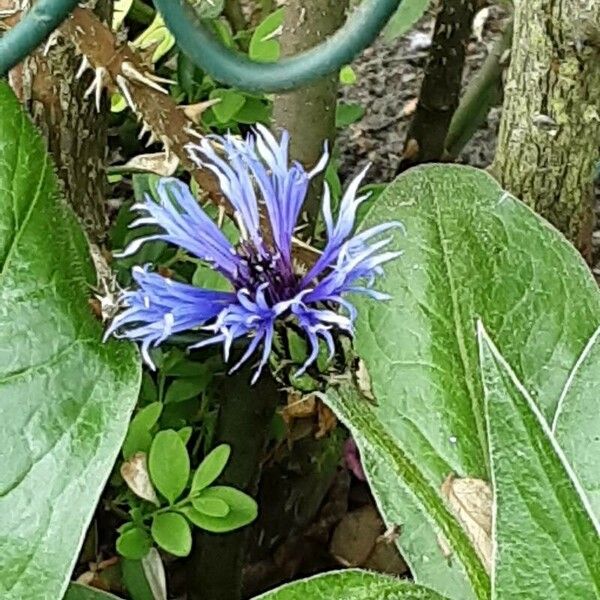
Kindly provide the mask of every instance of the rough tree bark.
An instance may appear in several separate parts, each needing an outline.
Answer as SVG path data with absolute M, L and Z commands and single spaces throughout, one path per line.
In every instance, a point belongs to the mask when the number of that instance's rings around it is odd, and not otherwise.
M 54 34 L 48 43 L 11 71 L 9 80 L 19 99 L 27 106 L 34 121 L 46 137 L 49 150 L 53 157 L 66 199 L 75 210 L 92 241 L 97 242 L 101 241 L 106 231 L 105 195 L 106 187 L 105 167 L 107 146 L 107 106 L 99 113 L 95 110 L 93 99 L 84 99 L 85 91 L 91 82 L 90 71 L 78 79 L 76 75 L 81 60 L 71 43 L 60 36 Z M 97 5 L 96 13 L 107 19 L 111 15 L 112 2 L 101 0 Z M 0 9 L 18 8 L 19 3 L 14 0 L 0 0 Z
M 556 226 L 575 244 L 585 257 L 590 256 L 593 221 L 592 199 L 594 170 L 598 160 L 600 141 L 600 47 L 598 29 L 600 22 L 600 0 L 515 0 L 515 31 L 511 63 L 506 80 L 504 107 L 496 156 L 492 171 L 506 189 L 521 199 Z
M 332 144 L 335 138 L 335 114 L 339 78 L 337 73 L 312 85 L 290 93 L 279 95 L 275 98 L 273 113 L 273 125 L 275 129 L 286 128 L 291 134 L 291 155 L 308 168 L 312 168 L 318 161 L 323 151 L 323 144 L 326 139 Z M 315 46 L 342 25 L 347 5 L 347 0 L 286 0 L 285 5 L 285 22 L 280 40 L 283 55 L 292 55 Z M 322 188 L 322 178 L 313 180 L 305 206 L 310 223 L 319 211 Z
M 415 164 L 440 160 L 444 158 L 445 140 L 452 117 L 458 106 L 461 92 L 463 71 L 465 61 L 466 47 L 470 37 L 473 19 L 480 2 L 476 0 L 442 0 L 436 20 L 431 49 L 422 84 L 417 109 L 408 133 L 399 171 L 402 171 Z

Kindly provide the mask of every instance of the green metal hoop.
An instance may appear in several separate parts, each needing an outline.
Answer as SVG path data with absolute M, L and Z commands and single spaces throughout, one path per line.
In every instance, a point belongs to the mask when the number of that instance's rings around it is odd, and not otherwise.
M 330 38 L 314 48 L 291 58 L 283 59 L 275 63 L 259 63 L 225 47 L 205 24 L 201 22 L 185 0 L 153 0 L 180 47 L 194 63 L 220 82 L 244 90 L 270 92 L 279 92 L 298 88 L 334 72 L 349 62 L 372 42 L 399 6 L 402 0 L 365 0 L 355 9 L 344 26 Z M 20 22 L 0 38 L 0 76 L 4 75 L 43 42 L 67 17 L 77 4 L 79 0 L 38 0 Z
M 284 59 L 274 63 L 262 63 L 251 60 L 246 56 L 225 47 L 200 20 L 185 0 L 154 0 L 156 7 L 160 11 L 167 26 L 176 39 L 179 46 L 191 61 L 218 81 L 236 88 L 249 91 L 278 92 L 295 89 L 332 73 L 351 61 L 354 57 L 371 44 L 400 5 L 402 0 L 365 0 L 353 11 L 345 25 L 327 40 L 310 50 L 293 57 Z
M 0 37 L 0 76 L 6 75 L 10 69 L 19 63 L 34 50 L 62 23 L 77 5 L 79 0 L 38 0 L 18 24 Z

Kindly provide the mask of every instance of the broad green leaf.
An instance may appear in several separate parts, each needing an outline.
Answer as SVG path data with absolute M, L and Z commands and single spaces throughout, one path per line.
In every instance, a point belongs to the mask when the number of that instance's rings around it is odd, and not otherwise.
M 598 410 L 600 398 L 600 326 L 590 339 L 575 365 L 562 392 L 551 424 L 552 430 L 587 494 L 596 518 L 600 520 L 600 410 Z
M 430 3 L 430 0 L 403 0 L 400 5 L 397 11 L 388 23 L 384 31 L 385 38 L 390 41 L 402 36 L 412 28 L 421 18 L 425 13 Z
M 176 431 L 171 429 L 158 432 L 154 438 L 150 450 L 148 461 L 148 467 L 152 481 L 156 488 L 172 505 L 186 488 L 190 472 L 190 465 L 189 456 L 185 444 Z
M 229 511 L 224 517 L 216 517 L 200 512 L 192 507 L 185 507 L 181 512 L 187 516 L 192 523 L 201 528 L 211 532 L 219 533 L 223 533 L 234 530 L 247 525 L 256 519 L 258 511 L 256 502 L 248 495 L 234 488 L 223 486 L 217 486 L 208 488 L 201 492 L 201 497 L 205 498 L 223 500 L 229 507 Z
M 122 600 L 119 598 L 111 594 L 95 588 L 77 583 L 72 583 L 69 587 L 63 600 Z
M 493 599 L 516 598 L 544 598 L 551 600 L 582 598 L 600 598 L 600 526 L 593 516 L 581 486 L 536 403 L 480 325 L 478 332 L 485 399 L 485 411 L 493 481 L 495 514 L 493 520 L 495 548 L 495 571 L 492 594 Z
M 288 584 L 255 598 L 254 600 L 396 600 L 443 600 L 442 596 L 433 591 L 410 582 L 401 580 L 388 576 L 356 570 L 347 570 L 325 574 Z
M 226 444 L 221 444 L 215 448 L 206 456 L 198 467 L 194 475 L 191 486 L 191 493 L 194 494 L 199 492 L 211 485 L 219 476 L 223 471 L 229 459 L 231 452 L 230 446 Z
M 167 404 L 185 401 L 196 397 L 205 390 L 210 382 L 210 373 L 205 377 L 186 378 L 176 379 L 169 387 L 165 396 L 165 404 Z
M 264 19 L 257 27 L 251 38 L 249 46 L 249 55 L 251 59 L 262 62 L 273 62 L 278 60 L 280 56 L 280 45 L 278 40 L 278 36 L 284 21 L 285 8 L 283 7 L 275 11 Z
M 427 532 L 428 553 L 419 558 L 426 566 L 436 553 L 441 551 L 441 544 L 452 549 L 452 560 L 436 567 L 435 577 L 443 577 L 449 592 L 456 592 L 466 580 L 474 598 L 481 599 L 489 598 L 489 579 L 467 535 L 444 502 L 439 490 L 432 487 L 421 467 L 398 445 L 384 423 L 378 419 L 375 407 L 352 386 L 347 383 L 338 389 L 330 388 L 324 399 L 340 419 L 350 430 L 357 444 L 370 485 L 376 492 L 380 504 L 386 511 L 387 522 L 401 531 L 399 538 L 400 546 L 404 547 L 404 537 L 410 549 L 414 533 L 406 528 L 406 522 L 401 515 L 388 510 L 394 506 L 391 497 L 398 503 L 402 501 L 409 506 L 416 506 L 415 515 L 421 514 L 436 524 L 436 534 L 430 535 L 425 524 L 420 525 Z M 461 592 L 461 599 L 469 597 L 466 592 Z M 433 573 L 424 571 L 431 578 L 435 578 Z M 448 468 L 441 463 L 439 468 Z M 442 574 L 436 571 L 443 568 Z
M 215 89 L 210 94 L 210 99 L 216 99 L 220 100 L 217 104 L 213 105 L 212 109 L 217 119 L 221 123 L 227 123 L 232 120 L 240 109 L 244 106 L 246 99 L 244 95 L 230 89 Z
M 562 390 L 573 367 L 599 322 L 600 296 L 597 285 L 581 257 L 556 230 L 507 193 L 488 174 L 473 168 L 441 165 L 415 168 L 391 184 L 367 213 L 362 229 L 391 220 L 401 221 L 406 231 L 396 233 L 391 247 L 404 255 L 387 265 L 377 288 L 393 296 L 384 302 L 356 299 L 361 318 L 357 320 L 356 348 L 365 363 L 377 405 L 372 407 L 373 422 L 384 424 L 397 445 L 419 468 L 436 494 L 450 473 L 489 481 L 483 400 L 474 322 L 480 316 L 519 377 L 541 405 L 547 418 L 554 414 Z M 436 543 L 438 525 L 429 525 L 431 516 L 419 509 L 404 493 L 397 493 L 395 481 L 386 462 L 365 456 L 365 470 L 375 473 L 374 488 L 386 522 L 404 524 L 398 543 L 416 579 L 457 600 L 474 597 L 468 581 L 456 581 L 459 574 Z
M 62 598 L 84 535 L 121 446 L 137 396 L 141 375 L 137 354 L 130 344 L 114 341 L 102 344 L 102 324 L 93 316 L 88 303 L 96 278 L 85 237 L 69 208 L 61 201 L 52 165 L 41 140 L 6 83 L 0 83 L 0 465 L 0 599 L 19 600 L 26 598 Z
M 191 549 L 192 541 L 191 531 L 188 523 L 182 515 L 174 512 L 168 512 L 156 515 L 153 519 L 151 529 L 152 536 L 156 543 L 164 550 L 175 556 L 183 557 L 188 555 Z
M 124 557 L 133 560 L 138 560 L 144 558 L 150 549 L 152 544 L 151 540 L 146 531 L 138 527 L 132 527 L 122 532 L 116 542 L 116 550 Z

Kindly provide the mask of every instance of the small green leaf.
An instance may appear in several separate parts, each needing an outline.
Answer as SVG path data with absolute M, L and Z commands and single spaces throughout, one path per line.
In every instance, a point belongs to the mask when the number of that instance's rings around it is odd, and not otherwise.
M 392 17 L 384 31 L 385 38 L 389 41 L 393 40 L 403 35 L 413 27 L 425 13 L 430 3 L 430 0 L 404 0 L 400 5 L 396 13 Z
M 193 6 L 194 10 L 200 19 L 217 19 L 223 10 L 225 2 L 224 0 L 196 0 L 190 3 Z
M 263 62 L 274 62 L 278 60 L 280 56 L 280 46 L 279 42 L 276 38 L 280 29 L 283 25 L 284 19 L 284 8 L 282 7 L 265 18 L 257 27 L 251 38 L 249 46 L 249 55 L 252 60 Z
M 214 268 L 200 262 L 197 266 L 192 279 L 192 284 L 201 288 L 219 291 L 232 291 L 233 287 L 230 281 Z
M 113 7 L 113 14 L 112 27 L 114 31 L 118 30 L 123 23 L 133 4 L 133 0 L 115 0 Z
M 162 412 L 163 406 L 161 402 L 155 402 L 148 405 L 137 412 L 131 422 L 130 427 L 141 428 L 139 429 L 150 430 L 158 421 Z
M 121 562 L 121 567 L 123 582 L 131 597 L 131 600 L 167 600 L 166 577 L 165 570 L 158 548 L 152 547 L 146 556 L 140 560 L 133 560 L 123 559 Z
M 134 527 L 124 531 L 119 537 L 116 542 L 116 548 L 120 555 L 131 560 L 139 560 L 146 556 L 152 545 L 151 540 L 147 533 L 142 528 Z
M 230 511 L 230 507 L 225 501 L 220 498 L 203 495 L 193 499 L 192 502 L 193 507 L 198 511 L 210 517 L 222 518 L 227 516 Z
M 308 345 L 306 339 L 291 329 L 286 332 L 290 353 L 290 357 L 295 364 L 303 364 L 306 360 L 308 356 Z
M 210 382 L 209 377 L 200 377 L 198 378 L 186 378 L 176 379 L 169 387 L 165 396 L 165 404 L 169 404 L 178 402 L 182 402 L 196 397 L 205 390 Z
M 189 456 L 185 445 L 175 430 L 165 430 L 158 433 L 153 440 L 149 454 L 148 465 L 153 484 L 160 493 L 172 504 L 183 492 L 187 486 L 190 470 Z
M 191 531 L 188 523 L 184 517 L 177 513 L 173 512 L 157 514 L 153 519 L 151 530 L 152 536 L 157 545 L 174 556 L 183 557 L 187 556 L 191 552 L 192 540 Z
M 357 76 L 353 68 L 349 65 L 345 65 L 340 71 L 339 79 L 341 84 L 346 85 L 354 85 L 357 81 Z
M 150 431 L 156 424 L 162 412 L 163 406 L 161 402 L 155 402 L 148 405 L 136 413 L 129 426 L 122 450 L 124 458 L 128 459 L 136 453 L 141 452 L 148 453 L 152 442 L 152 435 Z
M 431 590 L 415 583 L 389 576 L 356 570 L 345 570 L 320 575 L 288 584 L 259 596 L 253 600 L 402 600 L 445 600 L 445 598 Z
M 185 507 L 181 512 L 187 516 L 192 523 L 205 530 L 216 533 L 223 533 L 243 527 L 254 521 L 258 513 L 257 503 L 250 496 L 234 488 L 223 486 L 217 486 L 205 489 L 202 493 L 202 497 L 207 498 L 215 498 L 223 501 L 228 505 L 230 510 L 225 517 L 213 517 L 200 512 L 192 507 Z
M 63 600 L 122 600 L 116 596 L 98 589 L 78 583 L 71 583 Z
M 186 426 L 176 431 L 183 442 L 186 446 L 190 439 L 193 432 L 193 428 L 190 426 Z
M 144 372 L 142 376 L 142 383 L 140 393 L 140 399 L 146 402 L 150 402 L 151 403 L 156 402 L 158 397 L 156 385 L 152 377 L 148 372 Z
M 341 128 L 346 127 L 362 119 L 365 113 L 365 108 L 359 104 L 350 104 L 338 103 L 336 110 L 336 127 Z
M 211 485 L 219 476 L 223 471 L 229 459 L 231 451 L 230 445 L 222 444 L 213 449 L 204 459 L 198 467 L 194 475 L 191 486 L 191 493 L 196 494 Z
M 233 119 L 237 113 L 243 106 L 246 100 L 244 95 L 230 89 L 215 89 L 210 94 L 209 99 L 219 99 L 220 101 L 212 107 L 213 112 L 220 123 L 227 123 Z
M 145 50 L 152 47 L 155 47 L 152 58 L 153 63 L 157 62 L 172 49 L 175 44 L 175 39 L 167 28 L 161 15 L 157 13 L 153 21 L 145 31 L 132 42 L 133 47 Z

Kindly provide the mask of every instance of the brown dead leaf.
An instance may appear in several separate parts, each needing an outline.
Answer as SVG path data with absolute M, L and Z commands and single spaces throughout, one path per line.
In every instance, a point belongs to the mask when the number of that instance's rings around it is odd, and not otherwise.
M 282 411 L 282 415 L 285 421 L 289 423 L 291 420 L 311 417 L 316 414 L 316 399 L 314 395 L 304 395 L 299 392 L 293 391 L 288 394 L 287 405 Z
M 122 464 L 120 471 L 122 476 L 128 486 L 137 496 L 154 504 L 160 506 L 158 498 L 151 482 L 147 466 L 147 459 L 146 454 L 142 452 L 138 452 Z
M 341 565 L 348 567 L 358 567 L 363 565 L 369 558 L 384 527 L 382 520 L 373 506 L 368 505 L 346 514 L 335 530 L 331 541 L 330 552 Z
M 170 153 L 160 152 L 161 153 L 144 154 L 136 156 L 127 162 L 125 166 L 132 170 L 137 170 L 156 174 L 165 177 L 171 176 L 176 172 L 180 162 L 178 157 L 174 154 Z
M 448 501 L 451 508 L 471 540 L 488 573 L 491 573 L 492 561 L 492 507 L 493 503 L 491 485 L 487 482 L 479 479 L 469 478 L 457 478 L 451 473 L 442 485 L 441 492 Z
M 325 436 L 337 426 L 337 419 L 334 413 L 321 401 L 317 401 L 318 424 L 318 428 L 315 434 L 316 439 L 319 439 Z

